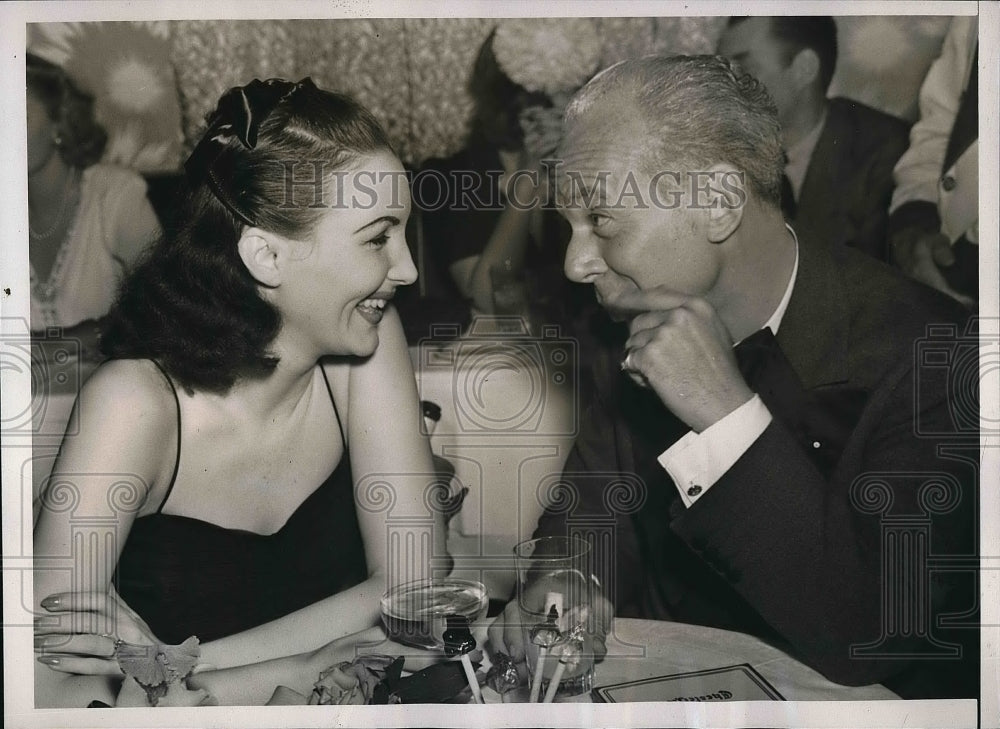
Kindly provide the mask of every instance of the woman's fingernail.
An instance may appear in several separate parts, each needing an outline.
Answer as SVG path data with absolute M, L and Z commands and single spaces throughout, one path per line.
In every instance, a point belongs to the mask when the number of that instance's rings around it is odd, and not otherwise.
M 56 641 L 54 640 L 55 636 L 36 636 L 34 639 L 34 646 L 36 650 L 54 645 Z
M 51 666 L 56 666 L 60 664 L 60 658 L 56 656 L 43 655 L 35 659 L 44 664 Z
M 61 606 L 61 598 L 58 596 L 49 596 L 41 601 L 41 606 L 47 609 L 52 609 L 57 608 Z

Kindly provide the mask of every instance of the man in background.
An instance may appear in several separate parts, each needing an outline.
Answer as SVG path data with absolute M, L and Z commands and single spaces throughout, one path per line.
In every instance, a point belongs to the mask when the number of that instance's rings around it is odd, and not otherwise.
M 975 307 L 978 293 L 978 20 L 975 16 L 954 17 L 943 43 L 941 54 L 931 67 L 921 88 L 919 99 L 920 117 L 912 129 L 909 148 L 895 167 L 896 190 L 893 195 L 889 223 L 891 260 L 911 276 L 952 296 L 971 308 Z
M 893 190 L 892 169 L 907 146 L 908 125 L 901 120 L 847 98 L 826 98 L 837 60 L 837 31 L 834 19 L 828 16 L 796 17 L 749 17 L 733 16 L 719 41 L 718 52 L 734 61 L 764 84 L 777 105 L 785 155 L 782 206 L 786 219 L 800 229 L 809 229 L 816 239 L 833 244 L 845 244 L 887 261 L 886 227 L 888 206 Z

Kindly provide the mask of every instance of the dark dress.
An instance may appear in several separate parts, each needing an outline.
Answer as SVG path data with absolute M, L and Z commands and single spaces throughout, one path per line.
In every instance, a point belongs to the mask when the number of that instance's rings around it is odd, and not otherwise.
M 194 634 L 204 643 L 266 623 L 357 584 L 367 577 L 364 549 L 353 498 L 353 484 L 345 438 L 343 456 L 332 474 L 297 508 L 282 528 L 269 536 L 226 528 L 198 519 L 161 513 L 174 487 L 173 478 L 158 512 L 136 519 L 120 556 L 115 577 L 117 588 L 124 601 L 143 618 L 161 641 L 176 644 Z M 180 410 L 178 401 L 178 460 L 180 451 Z M 342 440 L 345 435 L 337 412 Z

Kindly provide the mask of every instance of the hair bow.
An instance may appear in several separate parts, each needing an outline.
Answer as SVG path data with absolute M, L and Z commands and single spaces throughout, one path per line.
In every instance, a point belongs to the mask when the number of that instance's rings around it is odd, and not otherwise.
M 230 175 L 221 174 L 214 168 L 226 147 L 226 140 L 234 135 L 246 149 L 254 149 L 257 144 L 260 126 L 280 104 L 302 88 L 316 88 L 311 78 L 307 77 L 296 83 L 276 78 L 264 80 L 254 79 L 248 84 L 231 88 L 222 95 L 215 110 L 208 118 L 208 128 L 186 162 L 185 169 L 190 179 L 195 182 L 205 180 L 216 196 L 232 213 L 250 225 L 255 223 L 237 207 L 222 181 Z
M 251 149 L 256 147 L 259 127 L 279 104 L 305 84 L 312 85 L 311 79 L 307 78 L 300 82 L 295 83 L 280 79 L 273 78 L 263 81 L 256 79 L 245 85 L 231 88 L 220 98 L 214 115 L 212 127 L 218 125 L 218 131 L 222 131 L 227 127 L 229 132 L 237 137 L 246 148 Z

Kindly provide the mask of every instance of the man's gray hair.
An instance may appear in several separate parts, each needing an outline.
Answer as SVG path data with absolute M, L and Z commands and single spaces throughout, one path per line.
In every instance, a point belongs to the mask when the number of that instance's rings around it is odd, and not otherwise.
M 779 206 L 784 157 L 776 106 L 762 84 L 726 59 L 718 56 L 648 56 L 623 61 L 602 71 L 578 92 L 567 107 L 565 118 L 568 125 L 585 115 L 606 96 L 613 102 L 633 101 L 649 132 L 648 143 L 640 152 L 640 158 L 650 174 L 662 170 L 704 170 L 716 163 L 729 163 L 744 173 L 749 191 L 760 200 Z

